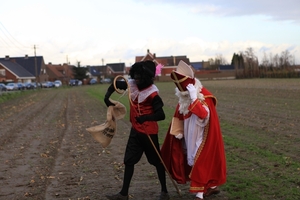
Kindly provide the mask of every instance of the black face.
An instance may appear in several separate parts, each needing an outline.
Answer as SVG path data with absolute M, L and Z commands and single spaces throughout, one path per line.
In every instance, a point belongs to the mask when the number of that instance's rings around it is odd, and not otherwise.
M 145 63 L 146 62 L 136 62 L 131 68 L 129 73 L 132 79 L 133 78 L 136 82 L 137 86 L 139 89 L 140 90 L 149 87 L 152 83 L 153 85 L 153 77 L 151 72 L 147 67 Z
M 134 74 L 133 80 L 134 79 L 137 85 L 138 85 L 144 81 L 141 79 L 141 75 L 139 74 Z

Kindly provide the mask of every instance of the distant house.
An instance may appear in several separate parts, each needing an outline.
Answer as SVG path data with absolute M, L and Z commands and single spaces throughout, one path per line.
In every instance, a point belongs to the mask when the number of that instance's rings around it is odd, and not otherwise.
M 190 60 L 185 55 L 177 56 L 171 56 L 157 57 L 155 53 L 152 54 L 148 48 L 147 51 L 146 55 L 142 56 L 136 56 L 135 60 L 136 62 L 148 60 L 151 60 L 157 64 L 155 65 L 161 64 L 164 66 L 161 70 L 161 76 L 170 76 L 171 72 L 176 69 L 180 60 L 183 60 L 185 63 L 190 64 Z
M 89 73 L 91 79 L 95 79 L 99 82 L 102 79 L 106 78 L 107 74 L 107 66 L 105 65 L 97 65 L 95 66 L 87 66 Z
M 88 66 L 87 66 L 90 76 L 90 78 L 96 79 L 99 83 L 102 80 L 106 78 L 114 79 L 116 76 L 120 75 L 124 75 L 126 74 L 126 70 L 125 63 L 107 63 L 106 65 Z
M 125 63 L 108 63 L 107 66 L 107 77 L 109 78 L 113 78 L 118 75 L 124 75 L 126 72 L 125 67 Z
M 0 82 L 16 82 L 14 83 L 21 82 L 34 82 L 34 81 L 36 77 L 20 65 L 19 64 L 14 62 L 15 61 L 7 60 L 0 60 L 0 74 L 1 74 L 0 78 Z
M 183 56 L 171 56 L 157 57 L 155 53 L 152 54 L 148 48 L 147 51 L 146 55 L 142 56 L 136 56 L 135 60 L 136 62 L 148 60 L 151 60 L 157 64 L 159 64 L 159 63 L 165 66 L 177 66 L 180 60 L 182 60 L 188 64 L 190 64 L 190 60 L 185 55 Z
M 155 78 L 157 79 L 155 80 L 164 81 L 172 81 L 170 77 L 171 72 L 175 70 L 181 60 L 190 65 L 192 69 L 195 73 L 195 77 L 203 79 L 212 78 L 225 78 L 234 76 L 232 70 L 228 70 L 232 67 L 228 66 L 220 66 L 220 69 L 216 70 L 216 69 L 212 70 L 209 61 L 191 62 L 190 61 L 188 57 L 184 55 L 178 56 L 171 56 L 157 57 L 155 53 L 151 53 L 148 48 L 146 55 L 142 56 L 136 56 L 135 62 L 150 60 L 154 61 L 157 65 L 162 63 L 163 67 L 161 70 L 161 74 Z
M 68 84 L 70 80 L 74 78 L 73 73 L 73 65 L 69 65 L 65 63 L 63 65 L 59 64 L 55 64 L 49 63 L 46 66 L 46 71 L 48 75 L 48 80 L 51 81 L 59 80 L 64 84 Z
M 38 79 L 37 82 L 43 82 L 48 80 L 48 75 L 46 72 L 46 66 L 44 62 L 43 56 L 33 56 L 29 57 L 28 55 L 25 55 L 25 57 L 13 57 L 5 56 L 5 58 L 0 58 L 1 62 L 3 60 L 8 61 L 12 61 L 18 64 L 24 68 Z

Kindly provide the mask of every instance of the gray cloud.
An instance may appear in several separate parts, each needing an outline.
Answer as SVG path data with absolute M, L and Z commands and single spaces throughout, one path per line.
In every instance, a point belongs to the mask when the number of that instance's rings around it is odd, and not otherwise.
M 242 16 L 261 15 L 269 17 L 273 20 L 289 20 L 300 24 L 300 0 L 242 0 L 244 1 L 238 0 L 209 0 L 211 1 L 203 0 L 184 0 L 186 1 L 178 0 L 144 0 L 145 3 L 158 4 L 158 3 L 167 4 L 178 6 L 180 5 L 183 9 L 187 9 L 193 12 L 201 14 L 206 14 L 224 16 Z

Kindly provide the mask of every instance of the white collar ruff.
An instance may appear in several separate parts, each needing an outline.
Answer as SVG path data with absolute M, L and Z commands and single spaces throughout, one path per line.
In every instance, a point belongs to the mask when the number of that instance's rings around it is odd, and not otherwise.
M 143 102 L 146 98 L 154 92 L 159 92 L 158 88 L 153 84 L 147 88 L 140 91 L 137 86 L 134 79 L 132 79 L 128 80 L 128 81 L 130 89 L 130 96 L 131 100 L 136 100 L 134 99 L 138 98 L 138 103 L 139 103 Z

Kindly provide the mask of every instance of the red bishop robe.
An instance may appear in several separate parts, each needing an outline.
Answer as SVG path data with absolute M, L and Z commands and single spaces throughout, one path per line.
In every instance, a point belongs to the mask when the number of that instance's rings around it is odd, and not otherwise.
M 162 158 L 173 179 L 179 184 L 184 184 L 188 181 L 190 181 L 190 187 L 189 191 L 193 193 L 200 192 L 206 192 L 207 188 L 220 185 L 226 183 L 226 162 L 224 146 L 218 115 L 215 107 L 217 102 L 215 97 L 206 89 L 203 87 L 201 92 L 205 98 L 204 102 L 208 106 L 210 113 L 209 121 L 204 130 L 203 141 L 197 151 L 193 166 L 191 168 L 187 163 L 187 159 L 182 147 L 182 141 L 170 134 L 170 126 L 161 149 Z M 203 105 L 197 100 L 189 106 L 189 110 L 194 109 L 202 110 L 196 107 Z M 177 106 L 174 117 L 184 118 L 178 111 L 179 106 Z M 194 114 L 197 111 L 193 110 Z

